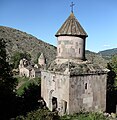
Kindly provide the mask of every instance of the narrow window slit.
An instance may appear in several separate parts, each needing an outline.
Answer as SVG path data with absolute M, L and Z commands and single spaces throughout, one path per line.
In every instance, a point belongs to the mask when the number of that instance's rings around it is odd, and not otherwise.
M 87 89 L 87 83 L 85 83 L 85 89 Z

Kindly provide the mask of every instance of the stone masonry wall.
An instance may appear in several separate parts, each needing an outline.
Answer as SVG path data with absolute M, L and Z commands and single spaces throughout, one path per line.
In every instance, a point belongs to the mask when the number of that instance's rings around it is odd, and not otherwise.
M 68 113 L 69 111 L 69 76 L 67 75 L 62 74 L 49 71 L 42 71 L 41 74 L 41 95 L 45 101 L 47 106 L 51 111 L 52 109 L 52 97 L 56 97 L 57 99 L 57 108 L 61 114 L 64 114 L 65 111 Z M 64 105 L 63 101 L 65 101 L 67 104 L 67 106 L 66 110 L 64 110 L 62 109 L 64 108 L 63 105 L 64 107 L 63 103 Z
M 89 75 L 77 76 L 76 77 L 74 76 L 70 78 L 70 89 L 69 87 L 70 94 L 69 105 L 70 103 L 69 110 L 70 114 L 75 113 L 76 113 L 82 110 L 91 111 L 98 111 L 100 110 L 105 111 L 106 107 L 106 83 L 107 75 L 105 74 L 97 74 L 93 75 Z
M 57 53 L 57 57 L 60 58 L 74 58 L 77 59 L 75 58 L 84 59 L 85 55 L 85 40 L 79 37 L 69 36 L 59 36 L 58 39 Z

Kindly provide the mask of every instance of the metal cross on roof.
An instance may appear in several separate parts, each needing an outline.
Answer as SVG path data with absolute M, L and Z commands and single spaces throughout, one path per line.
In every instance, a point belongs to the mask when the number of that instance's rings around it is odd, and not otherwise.
M 73 6 L 75 5 L 72 1 L 70 7 L 71 7 L 71 11 L 73 14 Z

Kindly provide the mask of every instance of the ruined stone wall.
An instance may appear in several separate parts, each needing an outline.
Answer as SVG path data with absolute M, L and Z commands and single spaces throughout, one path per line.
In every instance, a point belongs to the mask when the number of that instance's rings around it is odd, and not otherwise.
M 58 39 L 57 53 L 57 57 L 60 58 L 69 58 L 67 59 L 72 58 L 77 59 L 75 58 L 84 59 L 85 57 L 85 40 L 79 37 L 71 36 L 59 36 Z
M 98 111 L 100 110 L 105 111 L 106 107 L 106 85 L 107 75 L 105 74 L 96 74 L 94 75 L 88 75 L 76 76 L 76 77 L 74 76 L 70 78 L 70 83 L 68 84 L 70 84 L 69 88 L 70 94 L 69 104 L 70 104 L 69 108 L 70 110 L 70 114 L 75 113 L 76 113 L 82 110 L 89 111 Z
M 19 69 L 19 73 L 20 77 L 24 77 L 22 76 L 29 77 L 30 75 L 29 70 L 27 68 L 23 67 Z
M 52 97 L 56 97 L 57 99 L 57 108 L 59 112 L 64 113 L 65 111 L 68 112 L 69 108 L 69 76 L 67 75 L 63 75 L 65 74 L 55 72 L 47 71 L 42 71 L 41 74 L 41 95 L 45 101 L 47 106 L 51 111 L 52 109 Z M 65 101 L 67 105 L 66 110 L 62 110 L 64 109 L 64 101 Z
M 30 73 L 30 78 L 35 78 L 35 70 L 33 68 Z
M 36 72 L 38 71 L 35 72 L 35 77 L 40 77 L 41 75 L 41 71 Z

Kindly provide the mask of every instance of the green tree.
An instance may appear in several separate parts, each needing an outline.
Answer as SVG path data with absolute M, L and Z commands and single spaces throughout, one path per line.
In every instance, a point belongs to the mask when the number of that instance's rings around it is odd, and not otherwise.
M 116 74 L 117 76 L 117 55 L 114 55 L 112 58 L 110 65 L 111 65 L 112 69 Z
M 3 38 L 1 38 L 0 41 L 0 112 L 1 116 L 0 114 L 0 119 L 4 120 L 4 119 L 6 120 L 11 117 L 13 116 L 13 112 L 15 105 L 14 107 L 15 101 L 15 91 L 14 93 L 17 83 L 17 79 L 13 78 L 11 70 L 11 66 L 9 64 L 6 60 L 7 57 L 6 52 L 6 48 L 5 50 L 6 45 Z
M 117 87 L 117 55 L 113 55 L 115 56 L 112 56 L 111 62 L 107 65 L 110 66 L 107 68 L 111 69 L 109 70 L 115 74 L 113 77 L 113 83 L 114 87 Z M 112 76 L 112 75 L 111 74 L 111 76 Z
M 31 59 L 31 55 L 30 54 L 26 52 L 22 53 L 18 52 L 15 52 L 13 56 L 11 57 L 11 61 L 13 65 L 13 68 L 16 68 L 14 69 L 18 68 L 19 62 L 22 58 L 24 58 L 30 61 Z
M 41 54 L 40 51 L 37 55 L 37 57 L 35 61 L 33 62 L 36 64 L 38 64 L 38 59 Z
M 108 64 L 107 68 L 111 71 L 108 72 L 107 87 L 107 98 L 106 102 L 107 100 L 106 105 L 107 103 L 106 111 L 110 113 L 113 112 L 117 111 L 116 110 L 116 108 L 117 100 L 116 102 L 117 98 L 117 55 L 114 55 L 111 60 Z

